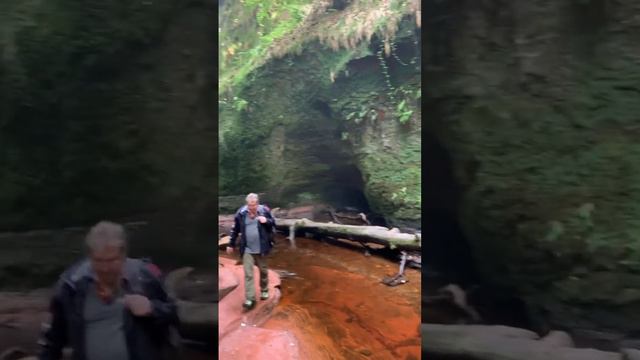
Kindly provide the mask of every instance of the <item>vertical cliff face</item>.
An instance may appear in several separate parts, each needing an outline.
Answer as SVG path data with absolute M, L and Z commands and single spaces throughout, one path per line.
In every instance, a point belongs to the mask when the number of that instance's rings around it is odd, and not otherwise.
M 429 2 L 423 11 L 427 14 L 425 28 L 431 39 L 424 46 L 426 65 L 423 70 L 430 84 L 425 87 L 425 103 L 430 115 L 426 130 L 443 144 L 450 157 L 459 193 L 458 216 L 484 280 L 515 288 L 529 300 L 543 307 L 553 323 L 564 326 L 634 331 L 640 322 L 640 228 L 639 213 L 640 187 L 639 144 L 637 140 L 640 84 L 640 47 L 635 46 L 640 19 L 640 5 L 633 1 L 593 1 L 524 2 L 482 1 Z
M 120 3 L 88 2 L 81 5 L 65 0 L 46 2 L 1 2 L 3 9 L 0 30 L 0 128 L 0 140 L 3 151 L 0 155 L 0 229 L 29 229 L 91 222 L 103 217 L 118 217 L 156 209 L 188 194 L 215 195 L 215 143 L 214 100 L 216 75 L 213 49 L 216 33 L 214 5 L 203 1 L 178 2 L 171 0 Z
M 216 21 L 214 4 L 204 1 L 175 2 L 162 0 L 150 2 L 85 2 L 77 9 L 71 1 L 54 0 L 45 2 L 1 2 L 0 25 L 0 130 L 0 282 L 6 287 L 40 286 L 52 283 L 65 267 L 82 255 L 82 237 L 88 228 L 15 234 L 5 230 L 28 230 L 89 225 L 104 218 L 146 220 L 148 224 L 133 234 L 131 249 L 133 256 L 150 256 L 162 266 L 209 266 L 213 253 L 193 249 L 211 249 L 210 240 L 215 231 L 214 223 L 216 187 L 215 54 Z

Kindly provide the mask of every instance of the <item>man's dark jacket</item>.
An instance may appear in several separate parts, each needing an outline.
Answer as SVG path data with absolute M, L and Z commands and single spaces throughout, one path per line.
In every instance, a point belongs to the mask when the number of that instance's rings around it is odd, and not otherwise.
M 176 305 L 167 295 L 160 280 L 151 271 L 142 260 L 127 258 L 124 265 L 123 274 L 123 289 L 126 294 L 137 294 L 146 296 L 152 304 L 152 315 L 143 317 L 138 317 L 132 314 L 129 310 L 125 310 L 123 321 L 126 342 L 130 360 L 155 360 L 164 358 L 166 349 L 169 329 L 178 325 L 178 321 Z M 43 360 L 60 360 L 63 347 L 69 347 L 73 349 L 73 360 L 86 360 L 85 341 L 84 305 L 88 287 L 93 278 L 93 273 L 89 260 L 83 260 L 70 268 L 62 274 L 56 286 L 54 295 L 50 303 L 51 323 L 45 327 L 39 343 L 43 347 L 38 359 Z
M 258 221 L 259 227 L 260 245 L 261 255 L 267 255 L 270 251 L 274 243 L 273 241 L 273 237 L 275 233 L 275 221 L 268 207 L 263 205 L 259 205 L 257 211 L 257 216 L 263 216 L 268 220 L 263 224 Z M 246 239 L 245 232 L 246 222 L 245 224 L 246 217 L 249 211 L 247 206 L 245 205 L 236 212 L 234 219 L 234 226 L 231 232 L 229 245 L 233 248 L 238 248 L 241 257 L 243 256 L 246 246 Z M 239 244 L 237 240 L 239 232 L 241 234 Z

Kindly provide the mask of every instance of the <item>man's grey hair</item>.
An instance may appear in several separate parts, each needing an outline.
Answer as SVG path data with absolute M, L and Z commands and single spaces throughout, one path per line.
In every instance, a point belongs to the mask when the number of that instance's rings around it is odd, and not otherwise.
M 247 195 L 246 200 L 247 204 L 250 200 L 254 200 L 259 201 L 259 197 L 258 194 L 254 193 L 251 193 Z
M 108 221 L 101 221 L 91 228 L 86 236 L 85 240 L 88 251 L 92 252 L 101 250 L 108 246 L 115 246 L 120 247 L 123 253 L 125 253 L 127 249 L 127 244 L 126 231 L 122 225 Z

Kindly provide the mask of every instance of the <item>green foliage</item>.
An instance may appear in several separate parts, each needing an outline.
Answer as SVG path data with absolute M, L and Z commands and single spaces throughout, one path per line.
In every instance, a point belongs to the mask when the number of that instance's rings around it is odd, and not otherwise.
M 346 115 L 345 119 L 348 121 L 352 121 L 356 124 L 359 124 L 368 119 L 371 122 L 375 122 L 378 117 L 378 113 L 374 107 L 374 103 L 370 101 L 361 102 L 355 101 L 346 101 L 343 106 L 342 110 Z
M 219 49 L 220 68 L 219 91 L 221 95 L 235 87 L 241 87 L 248 74 L 264 63 L 268 55 L 267 52 L 272 44 L 296 28 L 304 18 L 304 6 L 310 3 L 310 0 L 271 0 L 267 1 L 246 0 L 225 3 L 222 11 L 225 18 L 233 19 L 222 23 L 219 35 L 220 42 Z
M 421 194 L 420 153 L 419 134 L 415 134 L 414 142 L 404 144 L 399 152 L 383 151 L 385 149 L 371 150 L 369 155 L 362 160 L 362 171 L 368 181 L 367 186 L 367 194 L 373 207 L 386 214 L 392 219 L 406 221 L 410 220 L 419 221 L 421 212 Z
M 218 102 L 220 106 L 231 107 L 229 108 L 235 110 L 233 111 L 241 112 L 246 109 L 249 103 L 244 99 L 235 96 L 230 100 L 226 98 L 221 98 Z
M 405 107 L 406 103 L 406 100 L 402 100 L 398 105 L 396 111 L 396 115 L 398 118 L 401 124 L 404 124 L 409 121 L 409 120 L 413 114 L 413 110 Z
M 318 40 L 335 51 L 341 48 L 354 49 L 369 44 L 374 33 L 387 38 L 394 38 L 397 26 L 405 14 L 417 14 L 417 2 L 404 0 L 381 1 L 359 0 L 351 1 L 345 10 L 338 12 L 327 8 L 331 3 L 308 0 L 271 0 L 266 1 L 248 0 L 236 2 L 225 2 L 219 36 L 221 40 L 219 49 L 220 69 L 219 94 L 241 90 L 250 73 L 272 58 L 302 52 L 303 45 L 314 40 Z M 315 26 L 301 26 L 306 23 L 315 23 Z
M 367 198 L 373 208 L 389 217 L 393 221 L 416 223 L 420 217 L 420 121 L 409 121 L 403 126 L 396 117 L 396 109 L 400 101 L 405 100 L 402 111 L 412 111 L 415 119 L 419 113 L 414 100 L 419 91 L 415 67 L 408 66 L 393 70 L 392 76 L 398 92 L 398 103 L 390 99 L 378 67 L 351 68 L 348 63 L 354 59 L 363 59 L 363 64 L 370 61 L 371 52 L 369 40 L 362 43 L 332 51 L 316 41 L 305 43 L 303 52 L 298 55 L 290 54 L 282 58 L 273 58 L 248 76 L 253 79 L 236 88 L 233 95 L 223 93 L 219 125 L 222 148 L 219 154 L 222 193 L 235 194 L 247 191 L 267 191 L 292 201 L 299 192 L 323 193 L 332 181 L 332 169 L 336 169 L 336 163 L 327 168 L 327 154 L 317 155 L 315 149 L 342 149 L 338 154 L 361 172 Z M 316 99 L 330 106 L 331 119 L 323 119 L 310 105 Z M 233 96 L 248 100 L 251 105 L 240 113 L 233 106 Z M 247 149 L 255 150 L 257 156 L 245 157 Z M 413 33 L 402 40 L 412 39 Z M 332 73 L 335 81 L 330 82 Z

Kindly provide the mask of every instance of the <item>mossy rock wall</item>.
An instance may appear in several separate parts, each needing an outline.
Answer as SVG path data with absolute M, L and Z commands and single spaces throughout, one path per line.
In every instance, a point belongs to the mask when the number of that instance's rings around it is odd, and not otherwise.
M 640 144 L 637 140 L 640 108 L 640 49 L 637 44 L 640 7 L 634 1 L 561 1 L 547 2 L 470 2 L 456 8 L 431 2 L 424 11 L 430 16 L 424 26 L 434 39 L 424 51 L 429 54 L 425 71 L 430 83 L 425 89 L 425 103 L 433 117 L 427 128 L 444 144 L 451 155 L 462 197 L 459 206 L 460 219 L 484 280 L 516 289 L 532 304 L 539 304 L 555 326 L 632 331 L 640 329 L 640 188 Z M 446 20 L 435 20 L 446 14 Z
M 383 215 L 392 223 L 419 227 L 420 211 L 420 114 L 416 95 L 419 90 L 419 72 L 415 63 L 407 66 L 390 65 L 390 77 L 396 88 L 411 88 L 413 96 L 406 101 L 406 109 L 412 109 L 413 116 L 404 124 L 400 123 L 394 113 L 395 99 L 386 98 L 388 92 L 379 60 L 375 54 L 379 46 L 374 38 L 373 44 L 365 44 L 355 49 L 334 51 L 317 43 L 311 43 L 299 54 L 273 60 L 254 73 L 252 81 L 236 96 L 235 103 L 243 102 L 242 111 L 234 109 L 232 100 L 225 111 L 229 118 L 221 120 L 221 137 L 223 141 L 220 157 L 222 195 L 258 191 L 268 192 L 274 204 L 284 206 L 306 200 L 318 200 L 340 205 L 350 205 L 349 202 L 365 202 L 376 212 Z M 397 40 L 398 48 L 411 49 L 399 54 L 410 57 L 416 56 L 415 34 L 410 30 Z M 367 112 L 356 123 L 352 113 Z M 368 117 L 374 112 L 382 115 L 375 119 Z M 386 58 L 387 64 L 396 60 Z
M 99 1 L 77 2 L 65 0 L 18 2 L 3 0 L 0 5 L 0 101 L 0 229 L 21 230 L 87 224 L 106 217 L 115 218 L 153 211 L 186 195 L 196 193 L 213 198 L 216 190 L 215 175 L 215 115 L 215 63 L 212 49 L 216 34 L 214 6 L 203 1 L 178 2 L 173 0 L 117 2 Z

